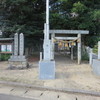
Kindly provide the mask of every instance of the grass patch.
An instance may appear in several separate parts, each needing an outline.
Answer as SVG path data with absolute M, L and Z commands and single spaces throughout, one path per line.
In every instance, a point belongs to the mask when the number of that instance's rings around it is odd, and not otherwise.
M 95 46 L 94 44 L 93 53 L 98 54 L 98 42 Z
M 98 49 L 93 48 L 93 53 L 98 54 Z
M 0 76 L 0 80 L 3 81 L 7 81 L 14 82 L 18 82 L 18 79 L 15 79 L 7 77 L 2 76 L 1 78 Z

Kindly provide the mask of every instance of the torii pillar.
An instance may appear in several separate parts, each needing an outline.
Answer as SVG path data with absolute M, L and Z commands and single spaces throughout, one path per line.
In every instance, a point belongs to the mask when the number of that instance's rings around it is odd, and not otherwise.
M 77 52 L 78 60 L 78 64 L 81 64 L 81 34 L 78 34 L 78 39 L 79 37 L 78 41 L 79 39 L 78 44 L 78 54 Z

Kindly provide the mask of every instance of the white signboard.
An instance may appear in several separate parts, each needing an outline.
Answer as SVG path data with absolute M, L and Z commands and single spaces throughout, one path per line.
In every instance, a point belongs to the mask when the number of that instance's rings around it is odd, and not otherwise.
M 1 52 L 6 52 L 6 45 L 1 45 Z
M 12 50 L 12 46 L 11 45 L 7 45 L 7 52 L 11 52 Z
M 12 52 L 12 45 L 1 45 L 1 52 Z

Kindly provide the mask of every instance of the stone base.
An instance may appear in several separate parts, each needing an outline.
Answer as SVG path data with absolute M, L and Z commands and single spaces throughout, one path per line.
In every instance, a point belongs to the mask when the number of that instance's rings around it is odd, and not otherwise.
M 25 56 L 16 56 L 12 55 L 14 56 L 10 56 L 10 59 L 8 59 L 8 68 L 6 69 L 22 69 L 30 67 L 29 66 L 28 62 Z
M 92 65 L 93 71 L 96 75 L 100 76 L 100 60 L 96 59 L 93 59 L 93 64 Z
M 39 61 L 39 79 L 55 79 L 55 61 Z
M 13 69 L 11 70 L 16 69 L 22 69 L 29 68 L 29 66 L 28 62 L 18 61 L 14 62 L 16 61 L 8 61 L 8 68 L 6 69 Z
M 22 55 L 24 56 L 17 56 L 14 55 L 10 56 L 10 60 L 9 58 L 8 61 L 27 61 L 26 56 Z

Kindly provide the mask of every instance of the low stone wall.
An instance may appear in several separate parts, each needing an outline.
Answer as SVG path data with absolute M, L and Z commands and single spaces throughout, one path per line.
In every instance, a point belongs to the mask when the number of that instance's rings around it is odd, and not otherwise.
M 96 59 L 93 59 L 93 62 L 92 67 L 93 71 L 96 75 L 100 76 L 100 60 Z
M 90 66 L 91 66 L 93 71 L 96 75 L 100 76 L 100 60 L 98 60 L 98 55 L 94 54 L 95 53 L 90 53 Z
M 90 53 L 89 58 L 89 63 L 92 68 L 93 60 L 94 59 L 98 59 L 98 55 L 94 54 L 95 53 Z
M 98 43 L 98 55 L 91 53 L 90 54 L 90 66 L 92 66 L 93 71 L 96 75 L 100 76 L 100 40 Z

